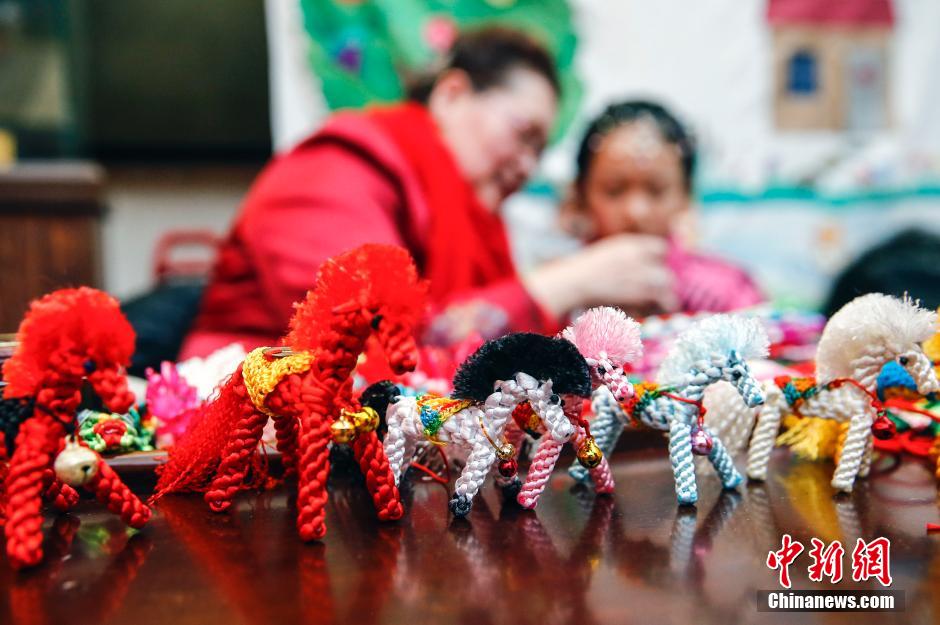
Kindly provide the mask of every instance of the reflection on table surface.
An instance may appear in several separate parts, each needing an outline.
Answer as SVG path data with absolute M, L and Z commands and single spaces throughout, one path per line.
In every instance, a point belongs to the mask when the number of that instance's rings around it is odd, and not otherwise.
M 236 514 L 212 515 L 197 496 L 166 497 L 150 525 L 140 532 L 130 531 L 92 502 L 83 502 L 76 513 L 47 520 L 46 561 L 36 570 L 15 574 L 0 562 L 0 622 L 17 624 L 72 623 L 366 623 L 579 624 L 641 622 L 725 623 L 765 621 L 779 623 L 934 623 L 940 615 L 940 537 L 924 534 L 925 522 L 938 522 L 935 481 L 924 465 L 885 459 L 851 496 L 835 496 L 829 485 L 832 465 L 796 461 L 778 451 L 767 484 L 750 484 L 739 492 L 721 492 L 716 478 L 708 471 L 700 472 L 701 500 L 697 508 L 677 508 L 666 455 L 652 451 L 615 455 L 611 464 L 618 487 L 614 497 L 599 497 L 572 482 L 562 470 L 557 471 L 534 514 L 502 501 L 497 490 L 488 487 L 466 521 L 453 521 L 447 512 L 448 492 L 438 484 L 413 481 L 405 493 L 409 514 L 396 525 L 375 522 L 369 497 L 355 475 L 334 475 L 328 513 L 329 532 L 323 544 L 302 545 L 294 535 L 293 508 L 284 488 L 242 495 Z M 778 589 L 776 573 L 765 566 L 768 551 L 778 549 L 784 532 L 808 546 L 811 538 L 843 541 L 847 572 L 856 538 L 889 537 L 894 588 L 907 592 L 904 613 L 808 613 L 768 614 L 756 612 L 756 589 Z M 795 588 L 832 588 L 808 581 L 806 553 L 790 569 Z M 880 588 L 876 582 L 852 583 L 850 572 L 838 588 Z

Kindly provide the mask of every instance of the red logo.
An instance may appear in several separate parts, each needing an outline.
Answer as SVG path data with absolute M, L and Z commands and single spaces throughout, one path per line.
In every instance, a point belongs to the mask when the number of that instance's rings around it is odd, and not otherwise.
M 779 584 L 785 588 L 791 588 L 789 572 L 789 566 L 804 549 L 804 546 L 798 541 L 793 541 L 789 534 L 784 534 L 782 538 L 782 548 L 778 551 L 772 551 L 768 553 L 767 560 L 767 566 L 772 569 L 779 569 Z
M 867 543 L 859 537 L 852 553 L 852 579 L 857 582 L 866 581 L 873 578 L 887 588 L 892 582 L 890 571 L 890 540 L 881 536 Z M 807 552 L 813 562 L 807 568 L 810 581 L 820 582 L 827 578 L 833 583 L 838 583 L 843 578 L 843 558 L 846 552 L 840 541 L 834 541 L 827 546 L 825 542 L 816 538 L 811 538 L 812 548 Z M 768 552 L 766 563 L 771 570 L 778 570 L 779 584 L 786 589 L 791 587 L 789 567 L 805 549 L 801 542 L 793 540 L 789 534 L 783 534 L 781 549 Z
M 890 571 L 890 541 L 882 536 L 867 543 L 859 538 L 852 553 L 853 581 L 866 581 L 873 577 L 886 587 L 892 583 Z
M 833 584 L 838 582 L 843 578 L 842 560 L 845 550 L 839 541 L 834 541 L 826 548 L 824 542 L 816 538 L 811 538 L 813 548 L 808 552 L 813 561 L 808 569 L 810 581 L 821 582 L 824 577 L 828 577 Z

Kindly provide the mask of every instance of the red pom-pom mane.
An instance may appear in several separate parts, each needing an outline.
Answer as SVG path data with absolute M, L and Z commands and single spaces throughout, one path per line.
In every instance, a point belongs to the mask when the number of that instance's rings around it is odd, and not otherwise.
M 353 303 L 366 311 L 375 312 L 381 309 L 387 317 L 410 328 L 416 325 L 424 313 L 428 282 L 419 279 L 415 265 L 409 253 L 401 247 L 379 244 L 366 244 L 324 262 L 318 273 L 315 287 L 309 291 L 304 302 L 295 305 L 296 311 L 290 322 L 290 331 L 286 339 L 287 344 L 298 350 L 314 349 L 320 344 L 323 333 L 328 332 L 335 308 Z
M 19 343 L 13 357 L 4 364 L 4 378 L 8 385 L 4 390 L 5 397 L 27 397 L 35 394 L 51 359 L 59 357 L 63 351 L 78 352 L 87 358 L 94 360 L 99 367 L 128 366 L 134 349 L 135 332 L 120 310 L 118 301 L 107 293 L 87 287 L 55 291 L 31 303 L 29 310 L 20 325 L 17 336 Z

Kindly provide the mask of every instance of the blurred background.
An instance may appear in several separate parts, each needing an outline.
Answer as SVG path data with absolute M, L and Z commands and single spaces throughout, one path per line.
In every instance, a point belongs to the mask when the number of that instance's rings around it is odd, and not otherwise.
M 0 0 L 0 331 L 13 331 L 29 299 L 62 284 L 89 283 L 128 299 L 172 278 L 201 279 L 209 269 L 216 238 L 226 232 L 248 186 L 266 160 L 316 129 L 332 109 L 400 99 L 404 77 L 434 61 L 449 45 L 459 28 L 496 20 L 524 27 L 546 42 L 557 58 L 565 91 L 561 119 L 538 175 L 508 206 L 507 217 L 517 262 L 526 267 L 571 250 L 574 244 L 559 227 L 557 207 L 573 175 L 574 149 L 586 122 L 614 100 L 642 97 L 660 101 L 679 114 L 697 134 L 701 158 L 696 183 L 699 246 L 746 267 L 779 307 L 823 308 L 838 274 L 862 253 L 906 229 L 940 231 L 940 78 L 940 4 L 932 0 L 718 0 L 692 5 L 682 0 L 228 0 L 216 3 L 79 0 Z

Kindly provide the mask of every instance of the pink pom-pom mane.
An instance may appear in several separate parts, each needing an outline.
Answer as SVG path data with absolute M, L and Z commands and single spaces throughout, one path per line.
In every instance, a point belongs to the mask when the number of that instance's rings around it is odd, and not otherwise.
M 594 307 L 581 314 L 563 333 L 563 337 L 575 344 L 582 356 L 591 362 L 606 359 L 613 364 L 620 365 L 631 362 L 641 356 L 643 349 L 639 324 L 620 310 L 612 307 Z

